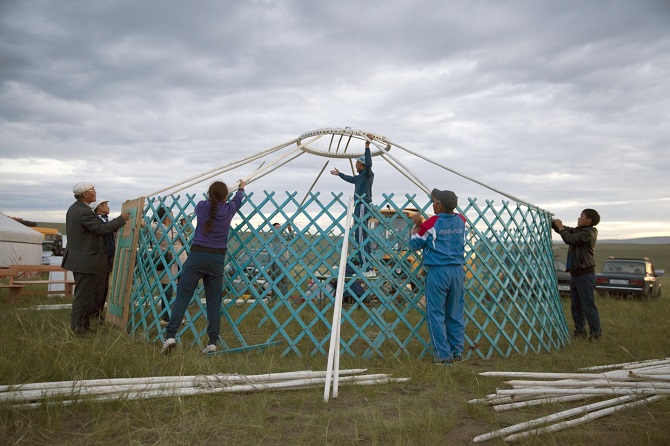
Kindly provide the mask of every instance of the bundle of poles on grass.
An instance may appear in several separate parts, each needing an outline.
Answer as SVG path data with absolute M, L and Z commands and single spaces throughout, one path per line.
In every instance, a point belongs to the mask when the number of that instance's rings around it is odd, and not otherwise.
M 247 393 L 263 391 L 292 390 L 322 386 L 326 381 L 326 371 L 301 371 L 255 375 L 228 374 L 107 379 L 85 380 L 23 384 L 17 385 L 0 385 L 0 403 L 12 405 L 16 408 L 38 408 L 44 405 L 71 405 L 77 402 L 94 401 L 117 401 L 203 394 L 232 393 Z M 356 385 L 369 385 L 408 381 L 410 378 L 393 378 L 386 374 L 363 374 L 367 369 L 348 369 L 339 371 L 339 383 Z
M 71 303 L 66 303 L 64 304 L 42 304 L 31 307 L 20 308 L 17 310 L 22 311 L 32 310 L 39 311 L 49 311 L 66 309 L 70 309 L 72 305 Z
M 516 378 L 504 383 L 512 388 L 498 390 L 484 398 L 468 401 L 475 404 L 489 404 L 497 411 L 502 411 L 545 404 L 579 401 L 606 396 L 610 398 L 514 425 L 479 436 L 472 440 L 477 443 L 501 437 L 508 443 L 533 435 L 554 432 L 581 424 L 630 408 L 654 402 L 670 394 L 670 358 L 660 359 L 591 367 L 579 369 L 584 373 L 485 372 L 479 374 L 485 376 Z M 599 371 L 617 369 L 605 372 Z
M 30 307 L 20 308 L 17 310 L 22 311 L 32 310 L 37 311 L 50 311 L 55 310 L 70 309 L 72 305 L 71 303 L 66 303 L 64 304 L 42 304 Z M 251 298 L 252 299 L 222 299 L 222 304 L 227 305 L 233 302 L 238 305 L 255 303 L 255 299 Z M 200 298 L 201 303 L 206 304 L 206 298 Z M 158 298 L 155 299 L 158 301 Z

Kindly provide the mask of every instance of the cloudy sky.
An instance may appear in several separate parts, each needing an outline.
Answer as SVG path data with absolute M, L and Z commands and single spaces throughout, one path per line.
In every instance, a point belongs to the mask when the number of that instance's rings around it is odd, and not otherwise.
M 0 212 L 30 220 L 64 222 L 74 183 L 91 180 L 116 213 L 121 203 L 294 139 L 305 132 L 326 127 L 349 127 L 377 134 L 482 183 L 550 211 L 572 226 L 583 208 L 592 207 L 601 211 L 600 239 L 670 235 L 670 194 L 667 177 L 670 170 L 670 4 L 667 0 L 521 1 L 290 1 L 64 1 L 0 0 Z M 509 200 L 488 189 L 398 149 L 395 154 L 431 188 L 452 189 L 462 198 Z M 327 159 L 307 154 L 248 186 L 247 190 L 307 191 Z M 375 159 L 375 193 L 421 193 L 419 189 L 382 160 Z M 315 186 L 323 193 L 350 191 L 351 186 L 326 173 Z M 220 177 L 229 184 L 248 175 L 259 166 L 260 160 Z M 348 161 L 330 159 L 329 167 L 347 171 Z M 192 188 L 204 192 L 207 182 Z

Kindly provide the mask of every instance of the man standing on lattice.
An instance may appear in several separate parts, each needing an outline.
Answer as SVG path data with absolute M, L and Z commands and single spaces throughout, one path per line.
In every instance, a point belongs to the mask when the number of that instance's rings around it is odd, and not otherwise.
M 343 174 L 336 168 L 331 171 L 332 175 L 338 176 L 349 183 L 353 183 L 355 187 L 354 193 L 361 198 L 355 206 L 354 214 L 358 223 L 354 232 L 356 240 L 359 246 L 359 250 L 360 266 L 366 277 L 374 277 L 376 274 L 370 262 L 370 245 L 367 241 L 367 233 L 368 213 L 367 209 L 372 201 L 372 186 L 374 179 L 374 174 L 372 171 L 372 158 L 370 148 L 370 142 L 373 138 L 373 135 L 367 134 L 368 139 L 365 143 L 365 151 L 364 156 L 357 158 L 356 165 L 356 169 L 358 175 L 351 176 Z

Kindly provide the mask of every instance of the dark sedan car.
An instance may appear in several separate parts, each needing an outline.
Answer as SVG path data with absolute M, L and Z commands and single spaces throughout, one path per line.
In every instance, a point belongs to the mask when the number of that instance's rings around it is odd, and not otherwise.
M 558 258 L 554 258 L 554 267 L 557 280 L 559 294 L 570 294 L 570 273 L 566 271 L 566 266 L 564 262 Z
M 631 295 L 639 297 L 655 297 L 657 298 L 661 296 L 661 285 L 656 278 L 664 274 L 664 270 L 655 270 L 651 262 L 648 258 L 629 259 L 627 258 L 615 258 L 611 257 L 604 262 L 602 272 L 596 275 L 596 290 L 611 294 Z

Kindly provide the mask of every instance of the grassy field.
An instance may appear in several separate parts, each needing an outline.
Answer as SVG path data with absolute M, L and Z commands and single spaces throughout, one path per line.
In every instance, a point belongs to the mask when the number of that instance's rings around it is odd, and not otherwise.
M 395 445 L 472 444 L 473 437 L 512 424 L 575 406 L 570 403 L 498 413 L 488 406 L 468 404 L 468 400 L 481 397 L 504 385 L 501 379 L 480 377 L 480 371 L 505 370 L 553 372 L 576 372 L 580 367 L 670 357 L 670 296 L 667 289 L 663 300 L 628 300 L 606 297 L 598 297 L 604 334 L 600 343 L 578 342 L 560 351 L 488 360 L 473 359 L 448 367 L 436 367 L 428 360 L 400 357 L 366 359 L 342 357 L 340 368 L 367 368 L 369 373 L 387 373 L 397 377 L 410 377 L 411 382 L 386 385 L 340 387 L 340 397 L 324 404 L 322 387 L 305 390 L 243 394 L 224 394 L 150 399 L 142 401 L 81 402 L 71 406 L 56 405 L 38 409 L 18 409 L 0 402 L 0 444 L 39 445 L 152 444 L 297 445 Z M 68 331 L 69 310 L 48 311 L 20 310 L 41 303 L 60 303 L 59 298 L 27 297 L 19 305 L 7 305 L 3 290 L 0 306 L 0 385 L 82 379 L 186 375 L 226 373 L 254 374 L 312 369 L 323 370 L 326 366 L 326 357 L 281 357 L 279 348 L 258 352 L 205 357 L 193 348 L 179 348 L 169 357 L 160 356 L 160 346 L 132 338 L 114 328 L 101 326 L 91 338 L 72 337 Z M 631 409 L 568 430 L 529 439 L 517 444 L 538 445 L 670 445 L 670 398 L 641 408 Z M 670 245 L 602 245 L 597 246 L 599 263 L 608 256 L 649 256 L 657 268 L 669 269 Z M 562 301 L 570 322 L 568 299 Z M 668 277 L 663 278 L 664 287 L 670 286 Z M 504 444 L 497 439 L 484 444 Z

